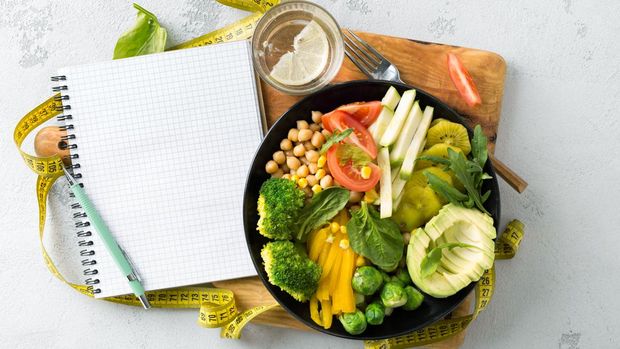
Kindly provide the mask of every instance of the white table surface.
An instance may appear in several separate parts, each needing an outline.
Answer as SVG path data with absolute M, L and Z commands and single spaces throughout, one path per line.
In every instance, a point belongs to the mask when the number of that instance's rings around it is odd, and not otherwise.
M 526 223 L 526 236 L 516 259 L 497 262 L 497 288 L 491 305 L 470 328 L 463 348 L 620 348 L 620 258 L 617 251 L 620 244 L 620 157 L 616 154 L 620 146 L 620 16 L 620 2 L 612 0 L 489 1 L 325 0 L 319 2 L 331 11 L 344 27 L 490 50 L 501 54 L 509 64 L 496 155 L 531 183 L 526 192 L 519 195 L 501 181 L 502 225 L 514 217 Z M 101 348 L 360 348 L 362 344 L 323 335 L 249 325 L 241 341 L 221 341 L 217 330 L 202 329 L 195 324 L 197 312 L 154 309 L 150 311 L 92 300 L 75 293 L 52 276 L 45 267 L 38 247 L 34 175 L 24 166 L 11 140 L 14 126 L 21 116 L 50 95 L 48 78 L 61 66 L 111 59 L 116 38 L 133 23 L 135 12 L 128 1 L 75 2 L 4 0 L 0 3 L 0 105 L 4 109 L 0 121 L 0 142 L 3 164 L 0 168 L 0 228 L 3 242 L 0 246 L 0 347 L 12 348 L 27 347 L 68 348 L 82 346 Z M 244 14 L 208 0 L 164 1 L 141 1 L 143 6 L 156 14 L 169 33 L 169 43 L 178 43 L 230 23 Z M 45 242 L 69 277 L 78 282 L 80 274 L 63 259 L 71 238 L 50 230 L 55 237 Z M 52 197 L 54 212 L 51 228 L 68 224 L 60 213 L 59 188 Z

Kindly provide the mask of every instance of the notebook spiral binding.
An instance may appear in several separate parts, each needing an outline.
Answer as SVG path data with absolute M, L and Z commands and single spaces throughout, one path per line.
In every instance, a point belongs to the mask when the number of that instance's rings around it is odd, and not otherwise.
M 74 203 L 69 207 L 74 210 L 73 217 L 75 220 L 76 235 L 79 239 L 77 244 L 80 248 L 80 257 L 86 257 L 80 261 L 84 268 L 82 274 L 86 277 L 84 281 L 87 286 L 89 292 L 95 294 L 101 292 L 101 289 L 96 287 L 101 281 L 93 275 L 98 275 L 98 271 L 94 266 L 98 263 L 94 258 L 96 252 L 92 249 L 93 243 L 92 238 L 92 232 L 89 230 L 90 224 L 85 212 L 81 211 L 81 207 L 79 203 Z M 74 177 L 78 179 L 82 178 L 82 174 L 78 172 L 80 168 L 79 159 L 79 154 L 77 154 L 78 145 L 76 143 L 76 136 L 74 132 L 74 125 L 70 123 L 73 118 L 67 111 L 71 110 L 71 106 L 66 102 L 70 100 L 68 92 L 69 89 L 67 85 L 63 84 L 67 79 L 65 75 L 51 76 L 51 81 L 60 83 L 59 85 L 52 87 L 52 91 L 61 94 L 55 97 L 55 101 L 62 101 L 62 105 L 58 106 L 57 111 L 63 112 L 56 117 L 60 125 L 60 129 L 67 132 L 67 135 L 61 137 L 60 148 L 72 150 L 70 155 L 64 158 L 71 160 L 71 165 L 67 167 L 72 169 Z M 73 192 L 69 196 L 74 197 Z

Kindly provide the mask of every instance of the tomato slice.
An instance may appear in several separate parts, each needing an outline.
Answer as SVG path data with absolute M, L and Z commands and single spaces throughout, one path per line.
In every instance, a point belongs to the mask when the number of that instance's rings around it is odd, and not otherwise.
M 337 108 L 337 110 L 341 110 L 349 114 L 363 125 L 366 127 L 368 127 L 373 124 L 378 117 L 382 109 L 381 101 L 371 101 L 369 102 L 356 102 L 344 105 Z
M 448 68 L 450 77 L 464 101 L 471 107 L 481 104 L 481 98 L 474 82 L 471 76 L 464 66 L 459 58 L 453 53 L 448 53 Z
M 351 160 L 344 164 L 340 162 L 337 155 L 337 151 L 341 144 L 336 144 L 327 151 L 327 164 L 332 175 L 337 182 L 344 187 L 352 191 L 365 192 L 374 188 L 378 182 L 381 176 L 381 169 L 375 164 L 371 162 L 366 165 L 372 169 L 370 177 L 367 179 L 362 178 L 360 172 L 361 168 L 354 166 Z
M 353 131 L 349 137 L 345 138 L 344 142 L 356 145 L 366 152 L 373 159 L 375 159 L 377 154 L 377 148 L 373 138 L 369 132 L 361 123 L 345 112 L 337 109 L 327 114 L 324 114 L 322 118 L 323 127 L 330 132 L 337 130 L 341 132 L 349 128 L 353 128 Z

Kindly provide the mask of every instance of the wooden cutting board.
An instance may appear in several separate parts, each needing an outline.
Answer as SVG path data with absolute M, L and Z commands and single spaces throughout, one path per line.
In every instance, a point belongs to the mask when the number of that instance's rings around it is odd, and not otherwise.
M 486 51 L 411 40 L 369 33 L 357 32 L 360 37 L 368 42 L 388 59 L 398 67 L 403 81 L 432 94 L 450 106 L 467 119 L 470 125 L 481 124 L 489 140 L 489 149 L 493 152 L 500 116 L 506 66 L 504 59 L 497 54 Z M 214 286 L 233 290 L 239 309 L 244 310 L 258 305 L 276 302 L 257 277 L 215 282 Z M 448 74 L 446 54 L 452 51 L 459 56 L 475 81 L 482 99 L 482 105 L 475 108 L 468 107 L 459 96 Z M 262 91 L 267 119 L 270 126 L 301 97 L 284 95 L 262 81 Z M 305 330 L 312 330 L 296 320 L 283 309 L 278 308 L 256 317 L 255 322 L 273 326 Z M 351 61 L 345 58 L 343 65 L 334 82 L 341 82 L 366 78 Z M 458 348 L 464 339 L 464 333 L 430 347 L 434 348 Z M 467 314 L 471 300 L 470 296 L 454 313 Z

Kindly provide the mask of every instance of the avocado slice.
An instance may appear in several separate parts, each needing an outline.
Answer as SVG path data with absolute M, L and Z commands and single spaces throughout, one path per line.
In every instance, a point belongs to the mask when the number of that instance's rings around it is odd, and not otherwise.
M 438 298 L 443 298 L 451 296 L 471 283 L 479 280 L 483 273 L 493 265 L 494 259 L 494 239 L 496 234 L 492 218 L 486 214 L 474 209 L 470 209 L 452 204 L 448 204 L 443 207 L 436 216 L 431 219 L 423 228 L 419 228 L 413 231 L 407 251 L 407 267 L 413 282 L 424 292 L 431 296 Z M 425 278 L 421 277 L 421 265 L 422 261 L 431 249 L 443 243 L 460 242 L 476 246 L 476 248 L 458 247 L 451 249 L 443 249 L 440 264 L 434 273 Z

